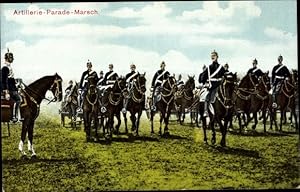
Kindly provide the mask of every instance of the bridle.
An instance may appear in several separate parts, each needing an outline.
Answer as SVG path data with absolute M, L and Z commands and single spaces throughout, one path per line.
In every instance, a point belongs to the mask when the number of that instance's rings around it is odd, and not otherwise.
M 217 95 L 217 98 L 218 100 L 226 110 L 226 112 L 224 116 L 226 116 L 228 113 L 229 109 L 233 108 L 233 105 L 232 98 L 230 98 L 227 96 L 226 96 L 225 92 L 226 84 L 232 84 L 234 87 L 234 80 L 229 80 L 226 78 L 225 78 L 219 88 L 218 91 L 220 94 Z M 229 105 L 227 104 L 230 103 Z
M 117 106 L 120 103 L 122 95 L 126 92 L 126 87 L 125 87 L 122 89 L 120 85 L 120 82 L 123 80 L 121 79 L 117 80 L 116 79 L 117 89 L 121 91 L 119 92 L 115 92 L 111 91 L 109 95 L 109 100 L 110 104 L 115 105 L 113 106 Z M 113 95 L 119 95 L 119 98 L 118 96 L 117 101 L 113 100 Z M 114 86 L 115 88 L 115 85 Z
M 137 103 L 141 103 L 144 99 L 145 91 L 142 91 L 142 88 L 145 88 L 145 84 L 142 84 L 141 86 L 140 81 L 140 77 L 139 75 L 136 79 L 136 80 L 133 85 L 135 89 L 141 96 L 141 98 L 137 98 L 137 95 L 136 97 L 134 90 L 132 93 L 132 97 L 133 101 Z
M 167 105 L 166 111 L 168 111 L 170 103 L 172 102 L 174 98 L 174 94 L 176 86 L 175 78 L 171 76 L 169 76 L 167 80 L 163 82 L 163 85 L 162 83 L 163 90 L 161 94 L 162 95 L 162 99 Z M 172 85 L 170 81 L 170 77 L 171 78 L 174 80 L 174 84 Z M 169 87 L 169 89 L 164 86 L 166 84 L 166 82 Z M 167 101 L 166 97 L 168 97 L 171 96 L 171 98 Z M 168 92 L 167 94 L 163 94 L 164 91 Z
M 254 82 L 252 78 L 252 76 L 253 75 L 249 74 L 248 75 L 250 79 L 251 85 L 255 88 L 250 88 L 238 87 L 236 92 L 235 90 L 237 96 L 243 100 L 248 100 L 250 99 L 252 94 L 256 94 L 257 90 L 256 88 L 256 84 Z M 243 95 L 242 92 L 247 94 L 248 95 Z
M 55 79 L 52 85 L 51 85 L 49 90 L 51 90 L 53 92 L 52 90 L 55 85 L 56 87 L 54 93 L 54 98 L 51 100 L 50 100 L 48 104 L 50 104 L 52 102 L 56 101 L 60 93 L 61 94 L 62 94 L 61 90 L 62 90 L 60 86 L 61 84 L 60 82 L 63 80 L 56 78 Z

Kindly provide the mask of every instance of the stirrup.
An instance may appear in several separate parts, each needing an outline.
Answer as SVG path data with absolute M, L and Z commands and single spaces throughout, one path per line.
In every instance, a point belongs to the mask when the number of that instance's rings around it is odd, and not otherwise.
M 156 106 L 152 105 L 154 106 L 151 106 L 151 110 L 154 111 L 156 111 Z
M 204 110 L 203 117 L 208 117 L 208 113 L 209 112 L 205 111 Z
M 18 118 L 17 117 L 13 117 L 12 120 L 13 124 L 14 123 L 18 122 Z
M 122 114 L 123 112 L 124 114 L 127 112 L 126 108 L 123 108 L 122 110 Z
M 275 102 L 272 104 L 272 108 L 277 108 L 277 104 Z

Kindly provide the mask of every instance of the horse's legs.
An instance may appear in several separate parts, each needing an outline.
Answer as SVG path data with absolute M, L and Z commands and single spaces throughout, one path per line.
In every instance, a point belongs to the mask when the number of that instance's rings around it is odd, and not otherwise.
M 257 117 L 257 113 L 255 112 L 253 113 L 254 125 L 252 125 L 252 129 L 255 130 L 258 122 Z
M 237 112 L 237 115 L 239 127 L 239 131 L 241 134 L 242 130 L 242 119 L 241 115 L 243 115 L 239 112 Z
M 116 127 L 115 127 L 117 135 L 118 133 L 119 135 L 119 130 L 121 123 L 121 119 L 120 115 L 121 117 L 120 112 L 118 112 L 115 114 L 118 122 L 117 123 Z
M 202 113 L 201 118 L 202 122 L 203 126 L 202 125 L 203 129 L 204 137 L 204 141 L 207 145 L 208 144 L 207 139 L 206 129 L 207 129 L 206 121 L 206 117 L 202 116 L 204 115 Z
M 285 111 L 282 110 L 281 112 L 280 123 L 280 133 L 282 131 L 282 127 L 283 121 L 285 115 Z
M 127 135 L 128 132 L 127 121 L 127 117 L 126 113 L 123 113 L 123 115 L 125 126 L 125 131 Z
M 139 129 L 140 119 L 142 114 L 142 110 L 141 109 L 138 113 L 136 127 L 136 131 L 137 137 L 139 135 L 138 131 Z
M 164 134 L 169 134 L 168 126 L 170 114 L 171 114 L 171 113 L 170 109 L 169 112 L 168 110 L 164 116 L 165 127 L 164 130 Z
M 266 132 L 266 119 L 267 121 L 266 114 L 266 109 L 264 109 L 263 108 L 261 117 L 263 118 L 264 132 Z
M 298 129 L 299 131 L 298 122 L 296 111 L 294 108 L 292 111 L 292 114 L 294 118 L 295 122 L 295 127 L 297 133 Z M 291 119 L 291 124 L 292 122 L 292 117 Z
M 131 119 L 132 124 L 131 131 L 135 131 L 136 129 L 136 118 L 134 113 L 131 113 L 130 119 Z
M 216 135 L 214 123 L 215 120 L 213 116 L 211 114 L 210 116 L 210 127 L 212 131 L 212 137 L 211 141 L 213 145 L 216 143 Z
M 28 127 L 28 151 L 32 153 L 31 157 L 32 155 L 32 157 L 36 156 L 36 154 L 33 147 L 33 132 L 34 124 L 34 120 L 32 120 L 31 119 L 30 124 Z
M 222 138 L 220 144 L 223 148 L 224 147 L 226 146 L 226 137 L 228 122 L 228 118 L 225 118 L 224 123 L 223 125 L 220 119 L 219 124 L 221 130 L 222 136 Z
M 151 110 L 150 115 L 151 113 L 150 117 L 151 125 L 151 134 L 154 134 L 154 128 L 153 121 L 155 113 Z
M 28 118 L 25 118 L 22 124 L 21 139 L 19 143 L 19 144 L 18 148 L 22 155 L 25 156 L 26 156 L 26 154 L 24 150 L 23 149 L 24 143 L 26 138 L 26 134 L 28 130 L 29 120 Z
M 165 114 L 166 113 L 162 112 L 160 114 L 160 122 L 159 135 L 162 135 L 161 126 L 162 128 L 162 122 L 164 118 Z

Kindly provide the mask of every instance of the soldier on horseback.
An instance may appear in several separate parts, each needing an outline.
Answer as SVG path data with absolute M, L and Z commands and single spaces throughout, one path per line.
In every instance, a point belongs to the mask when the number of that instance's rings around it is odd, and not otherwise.
M 257 62 L 256 58 L 254 59 L 252 65 L 253 63 L 253 67 L 248 70 L 247 75 L 250 74 L 254 74 L 258 80 L 263 74 L 262 70 L 257 67 L 258 62 Z
M 208 93 L 205 100 L 204 107 L 204 117 L 207 117 L 208 115 L 208 106 L 213 102 L 214 102 L 217 89 L 220 84 L 221 84 L 222 78 L 224 76 L 225 72 L 225 70 L 223 66 L 219 64 L 217 60 L 218 58 L 218 53 L 215 51 L 214 50 L 211 54 L 212 64 L 209 65 L 209 67 L 207 67 L 203 73 L 203 75 L 200 82 L 201 83 L 205 84 L 208 80 Z
M 182 75 L 180 74 L 179 73 L 178 78 L 176 82 L 178 89 L 178 90 L 182 90 L 184 86 L 184 81 L 182 79 Z
M 160 66 L 161 69 L 156 72 L 153 78 L 151 86 L 151 90 L 150 90 L 153 96 L 153 102 L 151 108 L 152 111 L 156 111 L 156 106 L 155 106 L 158 100 L 158 96 L 160 93 L 160 91 L 163 80 L 167 79 L 170 75 L 170 73 L 164 69 L 166 65 L 164 61 L 163 60 Z
M 8 51 L 5 55 L 5 62 L 1 70 L 1 93 L 3 92 L 5 96 L 5 99 L 10 100 L 11 97 L 13 99 L 15 103 L 14 105 L 12 121 L 15 122 L 17 122 L 18 121 L 19 109 L 21 98 L 18 93 L 18 89 L 16 86 L 16 82 L 11 64 L 12 64 L 14 59 L 13 55 L 14 54 Z
M 131 64 L 130 66 L 131 72 L 127 74 L 125 78 L 126 78 L 126 86 L 129 94 L 128 96 L 124 98 L 124 108 L 122 110 L 123 113 L 126 113 L 128 101 L 129 97 L 130 99 L 130 94 L 133 87 L 133 83 L 136 78 L 138 74 L 139 73 L 135 71 L 136 69 L 136 68 L 135 64 Z
M 282 60 L 283 62 L 283 57 L 280 55 L 278 58 L 278 64 L 273 67 L 271 80 L 272 82 L 272 99 L 273 103 L 272 106 L 273 108 L 277 108 L 276 99 L 277 93 L 278 93 L 285 78 L 288 78 L 290 75 L 290 73 L 288 69 L 284 64 L 283 66 Z
M 74 87 L 73 82 L 72 80 L 69 81 L 69 85 L 65 90 L 65 96 L 64 100 L 66 101 L 69 95 L 70 95 L 73 88 Z
M 102 70 L 101 70 L 99 74 L 99 79 L 97 85 L 97 86 L 101 86 L 104 79 L 104 74 Z
M 96 72 L 92 70 L 92 64 L 88 59 L 87 66 L 87 70 L 83 72 L 81 78 L 78 91 L 79 95 L 81 95 L 81 97 L 78 102 L 79 104 L 79 110 L 77 111 L 82 111 L 83 98 L 85 98 L 86 93 L 87 95 L 88 83 L 88 79 L 91 78 L 95 78 L 97 82 L 98 80 L 98 76 Z
M 227 62 L 224 66 L 225 72 L 227 74 L 229 74 L 230 73 L 229 68 L 229 66 Z
M 113 85 L 118 78 L 118 74 L 117 73 L 113 71 L 113 64 L 109 64 L 109 71 L 105 74 L 102 84 L 102 85 L 106 86 L 104 85 Z

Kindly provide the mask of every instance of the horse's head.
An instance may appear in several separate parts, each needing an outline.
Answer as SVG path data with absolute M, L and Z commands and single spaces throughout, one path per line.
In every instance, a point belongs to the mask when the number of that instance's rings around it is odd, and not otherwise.
M 240 88 L 255 89 L 255 88 L 258 84 L 259 82 L 257 78 L 254 74 L 250 73 L 248 74 L 242 78 L 239 84 L 239 86 Z
M 190 90 L 194 90 L 195 88 L 195 81 L 194 77 L 196 76 L 189 76 L 188 74 L 188 79 L 185 84 L 185 86 L 184 84 L 185 89 Z
M 263 85 L 263 89 L 264 89 L 268 92 L 271 88 L 270 78 L 269 75 L 269 71 L 268 71 L 264 73 L 263 74 L 260 79 L 261 84 Z
M 162 85 L 163 89 L 168 91 L 169 92 L 176 92 L 178 89 L 176 82 L 175 76 L 168 76 L 167 79 L 164 80 Z
M 88 94 L 96 94 L 97 92 L 97 80 L 96 76 L 89 76 L 87 80 L 88 84 Z
M 62 78 L 56 73 L 53 77 L 53 82 L 50 88 L 50 92 L 51 91 L 55 98 L 54 97 L 54 101 L 61 101 L 62 99 Z
M 121 77 L 118 78 L 115 82 L 112 88 L 113 93 L 122 93 L 124 95 L 129 94 L 126 92 L 128 92 L 126 88 L 126 78 L 121 76 Z
M 299 70 L 293 69 L 291 74 L 291 78 L 293 82 L 296 86 L 297 88 L 298 80 L 298 71 Z
M 136 80 L 136 86 L 138 91 L 143 94 L 146 92 L 146 81 L 145 74 L 147 73 L 140 74 L 139 72 Z
M 221 92 L 224 98 L 225 102 L 225 106 L 227 104 L 226 102 L 231 102 L 229 105 L 233 104 L 232 103 L 232 99 L 233 94 L 235 87 L 235 85 L 237 81 L 237 74 L 235 73 L 230 72 L 225 74 L 221 84 Z

